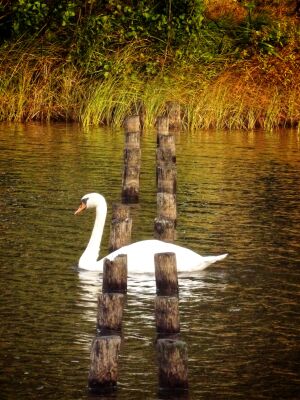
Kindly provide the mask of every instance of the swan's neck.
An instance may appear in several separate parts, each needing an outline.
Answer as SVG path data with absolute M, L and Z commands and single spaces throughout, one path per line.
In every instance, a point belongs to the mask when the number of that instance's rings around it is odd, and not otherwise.
M 106 204 L 104 209 L 103 204 L 101 207 L 99 206 L 96 207 L 96 216 L 91 236 L 87 246 L 79 261 L 79 267 L 91 267 L 93 263 L 97 261 L 99 255 L 101 242 L 102 237 L 106 218 L 107 211 Z

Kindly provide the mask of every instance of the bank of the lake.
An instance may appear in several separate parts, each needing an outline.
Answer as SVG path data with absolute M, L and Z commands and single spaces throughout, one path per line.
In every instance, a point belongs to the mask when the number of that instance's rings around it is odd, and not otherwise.
M 299 11 L 295 8 L 299 2 L 287 0 L 282 2 L 221 0 L 184 1 L 178 9 L 176 1 L 169 2 L 169 9 L 159 1 L 133 3 L 120 1 L 94 3 L 81 0 L 76 3 L 64 2 L 58 7 L 56 0 L 51 2 L 52 8 L 43 0 L 36 2 L 42 6 L 38 12 L 32 0 L 24 2 L 11 1 L 0 7 L 0 32 L 3 36 L 0 41 L 0 121 L 56 121 L 79 122 L 85 126 L 98 125 L 111 125 L 119 128 L 127 114 L 138 113 L 142 115 L 146 126 L 153 126 L 157 116 L 168 112 L 169 103 L 179 104 L 183 127 L 187 129 L 242 129 L 290 127 L 299 127 L 300 114 L 299 41 Z

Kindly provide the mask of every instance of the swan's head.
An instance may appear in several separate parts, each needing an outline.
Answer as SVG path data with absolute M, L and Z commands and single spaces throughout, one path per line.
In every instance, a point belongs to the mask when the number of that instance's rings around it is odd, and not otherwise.
M 106 209 L 106 202 L 103 196 L 97 193 L 90 193 L 85 195 L 81 198 L 81 202 L 80 205 L 74 214 L 78 214 L 86 209 L 101 207 L 105 209 Z

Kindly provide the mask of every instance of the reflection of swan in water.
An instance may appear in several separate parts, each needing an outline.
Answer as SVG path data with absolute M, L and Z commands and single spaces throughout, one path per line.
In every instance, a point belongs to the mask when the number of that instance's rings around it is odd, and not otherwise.
M 228 255 L 224 254 L 217 256 L 208 256 L 204 257 L 191 250 L 174 244 L 156 240 L 143 240 L 123 247 L 109 254 L 105 258 L 112 260 L 119 254 L 127 254 L 128 273 L 154 273 L 154 254 L 158 253 L 169 252 L 175 253 L 178 272 L 203 270 L 211 264 L 223 259 Z M 75 213 L 75 215 L 86 209 L 92 208 L 96 208 L 96 216 L 94 225 L 89 242 L 79 261 L 79 268 L 91 271 L 97 271 L 102 272 L 104 258 L 98 261 L 100 247 L 107 211 L 107 205 L 103 196 L 97 193 L 91 193 L 82 197 L 80 206 Z

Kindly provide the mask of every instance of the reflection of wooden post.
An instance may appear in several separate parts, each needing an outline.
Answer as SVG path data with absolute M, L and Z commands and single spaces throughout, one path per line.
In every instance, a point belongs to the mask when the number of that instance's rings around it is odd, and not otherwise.
M 119 255 L 112 261 L 106 259 L 104 260 L 103 269 L 103 278 L 102 287 L 103 293 L 127 293 L 127 255 Z
M 140 121 L 139 116 L 131 116 L 126 119 L 124 123 L 125 133 L 124 167 L 123 173 L 122 186 L 122 201 L 125 203 L 137 203 L 139 199 L 139 189 L 140 167 L 141 158 L 140 139 L 141 132 L 140 131 Z
M 182 341 L 178 340 L 164 339 L 159 339 L 157 342 L 157 347 L 159 370 L 159 385 L 161 388 L 172 389 L 187 389 L 188 387 L 187 347 L 186 343 Z
M 125 205 L 121 204 L 113 204 L 113 209 L 112 220 L 111 224 L 110 237 L 109 252 L 112 252 L 130 243 L 131 239 L 132 220 L 129 215 L 129 207 Z
M 117 383 L 118 371 L 118 358 L 121 342 L 120 336 L 102 336 L 98 337 L 95 337 L 92 344 L 90 369 L 88 379 L 89 389 L 95 392 L 101 392 L 115 387 Z
M 109 331 L 121 331 L 122 325 L 123 312 L 124 302 L 124 294 L 116 293 L 103 293 L 99 295 L 98 300 L 97 326 L 97 328 L 101 333 L 105 333 Z

